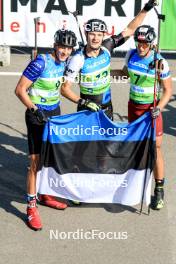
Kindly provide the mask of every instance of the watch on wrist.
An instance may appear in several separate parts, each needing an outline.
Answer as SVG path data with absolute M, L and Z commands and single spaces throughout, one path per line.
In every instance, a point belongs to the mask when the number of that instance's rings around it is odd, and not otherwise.
M 37 109 L 37 107 L 32 107 L 31 106 L 30 111 L 34 114 Z
M 78 103 L 79 106 L 83 106 L 85 104 L 86 100 L 81 98 L 80 98 L 77 103 Z

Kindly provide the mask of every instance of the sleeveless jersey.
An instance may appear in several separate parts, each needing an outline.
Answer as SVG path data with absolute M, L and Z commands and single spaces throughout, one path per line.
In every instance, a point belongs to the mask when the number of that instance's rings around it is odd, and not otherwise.
M 56 108 L 59 104 L 60 102 L 60 88 L 63 81 L 63 76 L 65 68 L 66 63 L 64 62 L 57 63 L 52 57 L 49 53 L 45 55 L 38 55 L 36 59 L 30 62 L 26 69 L 24 70 L 23 75 L 33 82 L 33 83 L 29 89 L 28 94 L 32 102 L 40 108 L 43 109 L 48 110 L 52 110 Z
M 154 51 L 151 51 L 151 55 L 149 57 L 143 58 L 138 55 L 137 50 L 131 50 L 127 53 L 126 60 L 126 66 L 127 66 L 130 79 L 130 100 L 132 100 L 136 103 L 141 104 L 149 104 L 153 103 L 154 99 L 154 89 L 155 77 L 154 56 Z M 164 58 L 159 54 L 157 54 L 157 59 L 162 59 L 162 62 L 163 68 L 160 73 L 160 79 L 162 80 L 166 79 L 170 77 L 170 73 L 168 64 Z M 161 91 L 159 83 L 158 82 L 157 87 L 156 96 L 158 101 L 160 99 L 160 95 Z

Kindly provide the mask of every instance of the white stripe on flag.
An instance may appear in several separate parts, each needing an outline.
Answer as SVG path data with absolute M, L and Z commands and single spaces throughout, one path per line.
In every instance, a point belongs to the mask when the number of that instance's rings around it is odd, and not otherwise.
M 37 180 L 37 189 L 40 194 L 46 194 L 61 197 L 66 199 L 73 200 L 90 203 L 118 203 L 131 206 L 139 204 L 141 202 L 144 184 L 145 170 L 136 170 L 132 169 L 123 174 L 113 174 L 75 173 L 71 173 L 60 175 L 51 167 L 47 168 L 43 167 L 41 171 L 38 173 Z M 145 191 L 144 202 L 148 205 L 150 204 L 151 190 L 151 177 L 149 168 L 147 172 L 147 177 Z

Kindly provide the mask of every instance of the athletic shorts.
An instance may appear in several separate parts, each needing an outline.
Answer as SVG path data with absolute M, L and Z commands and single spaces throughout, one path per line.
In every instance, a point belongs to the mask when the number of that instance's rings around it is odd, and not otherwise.
M 29 152 L 30 155 L 35 154 L 40 154 L 41 150 L 42 142 L 42 138 L 45 125 L 45 124 L 38 122 L 38 121 L 34 114 L 28 109 L 27 109 L 25 114 L 25 118 L 27 129 L 28 144 Z M 51 111 L 49 111 L 43 110 L 46 116 L 48 117 L 60 115 L 60 106 L 57 107 L 57 108 Z
M 137 119 L 141 116 L 146 112 L 149 112 L 151 107 L 153 107 L 153 104 L 137 104 L 131 101 L 129 101 L 128 104 L 128 119 L 129 123 Z M 163 122 L 162 115 L 160 112 L 160 114 L 156 119 L 156 136 L 160 136 L 163 135 Z

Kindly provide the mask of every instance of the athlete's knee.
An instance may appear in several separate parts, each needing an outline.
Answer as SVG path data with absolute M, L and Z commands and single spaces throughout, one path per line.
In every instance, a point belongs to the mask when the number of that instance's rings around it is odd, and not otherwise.
M 31 155 L 30 160 L 30 169 L 29 170 L 34 173 L 36 173 L 38 169 L 39 163 L 39 155 Z

